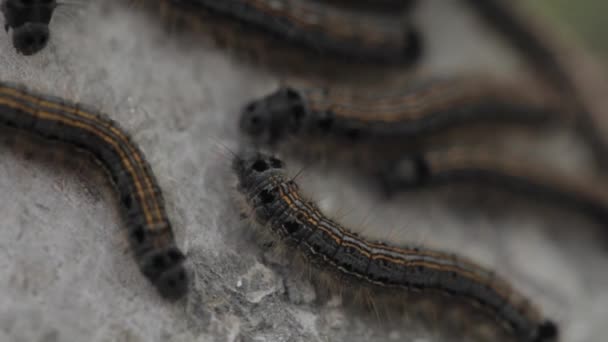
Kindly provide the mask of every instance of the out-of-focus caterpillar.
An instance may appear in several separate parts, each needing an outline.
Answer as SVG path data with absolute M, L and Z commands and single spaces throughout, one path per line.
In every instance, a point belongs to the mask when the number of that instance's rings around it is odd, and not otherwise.
M 330 141 L 347 142 L 351 148 L 353 143 L 380 143 L 401 149 L 417 149 L 421 140 L 428 140 L 451 130 L 465 131 L 476 126 L 488 126 L 494 128 L 535 126 L 559 120 L 562 110 L 557 99 L 549 93 L 530 88 L 524 89 L 513 84 L 502 83 L 491 79 L 471 77 L 467 78 L 451 78 L 431 80 L 416 84 L 402 91 L 391 90 L 390 94 L 345 97 L 339 93 L 324 89 L 297 90 L 289 87 L 284 87 L 265 97 L 252 101 L 243 109 L 240 119 L 240 130 L 256 143 L 269 145 L 296 141 L 297 144 L 326 143 Z M 488 134 L 495 133 L 489 129 Z
M 248 25 L 246 31 L 257 30 L 291 44 L 301 46 L 313 51 L 338 57 L 342 60 L 378 63 L 383 64 L 408 64 L 417 61 L 421 53 L 422 45 L 419 33 L 406 21 L 396 25 L 394 20 L 389 21 L 391 25 L 382 20 L 353 15 L 317 3 L 285 0 L 162 0 L 159 3 L 164 12 L 178 13 L 181 21 L 197 21 L 212 16 L 226 17 Z M 219 26 L 216 30 L 223 30 Z
M 595 153 L 599 165 L 608 165 L 608 143 L 605 138 L 608 132 L 608 101 L 605 95 L 608 90 L 608 75 L 603 67 L 583 49 L 572 43 L 568 44 L 543 24 L 543 19 L 524 11 L 516 1 L 492 0 L 464 0 L 496 31 L 504 37 L 527 61 L 533 70 L 546 82 L 547 86 L 558 92 L 566 105 L 576 108 L 570 112 L 575 115 L 583 135 L 589 142 Z
M 461 147 L 447 147 L 410 154 L 380 170 L 378 178 L 388 193 L 417 189 L 459 184 L 470 186 L 478 185 L 480 189 L 489 187 L 496 188 L 513 193 L 526 195 L 527 197 L 559 205 L 567 209 L 577 210 L 602 224 L 608 223 L 608 196 L 607 187 L 596 180 L 567 174 L 546 166 L 541 166 L 512 153 L 502 152 L 477 146 L 465 148 Z
M 365 10 L 376 10 L 389 12 L 390 11 L 405 11 L 411 9 L 417 2 L 417 0 L 317 0 L 315 1 L 338 5 L 347 8 L 359 8 Z

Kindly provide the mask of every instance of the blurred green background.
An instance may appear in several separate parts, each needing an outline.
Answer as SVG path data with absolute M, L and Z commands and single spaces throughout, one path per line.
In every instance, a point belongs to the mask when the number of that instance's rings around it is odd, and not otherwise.
M 586 45 L 595 51 L 597 56 L 608 62 L 608 37 L 605 36 L 608 32 L 608 24 L 605 19 L 608 13 L 608 0 L 533 0 L 528 2 L 531 6 L 535 7 L 539 10 L 546 16 L 562 23 L 571 31 L 578 35 Z

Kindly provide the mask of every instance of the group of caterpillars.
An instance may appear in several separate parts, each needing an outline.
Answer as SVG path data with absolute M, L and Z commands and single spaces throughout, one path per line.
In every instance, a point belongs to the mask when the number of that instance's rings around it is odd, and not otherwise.
M 330 88 L 305 88 L 289 85 L 244 106 L 239 121 L 240 132 L 257 148 L 298 147 L 285 151 L 306 150 L 312 142 L 325 148 L 337 143 L 342 151 L 368 150 L 365 172 L 373 172 L 385 190 L 391 192 L 455 183 L 485 184 L 579 209 L 606 224 L 608 199 L 604 189 L 517 158 L 473 148 L 453 149 L 449 144 L 473 126 L 482 130 L 481 139 L 491 139 L 503 129 L 539 130 L 554 123 L 573 123 L 589 140 L 601 168 L 607 154 L 602 132 L 595 128 L 602 110 L 585 91 L 585 81 L 574 75 L 574 63 L 552 38 L 534 25 L 509 0 L 459 0 L 467 4 L 526 58 L 543 86 L 511 84 L 486 77 L 455 77 L 426 80 L 389 94 L 349 96 Z M 314 203 L 302 196 L 295 181 L 286 176 L 284 161 L 256 150 L 245 149 L 235 154 L 232 166 L 238 182 L 237 188 L 252 220 L 313 265 L 349 284 L 357 284 L 381 291 L 432 291 L 468 299 L 492 313 L 518 340 L 533 342 L 555 341 L 559 335 L 556 324 L 544 318 L 532 303 L 496 274 L 460 256 L 415 246 L 397 246 L 367 240 L 325 216 Z M 118 124 L 104 115 L 65 100 L 34 93 L 24 87 L 0 80 L 0 124 L 66 143 L 90 153 L 105 167 L 117 187 L 135 256 L 142 271 L 166 298 L 179 299 L 187 293 L 188 283 L 183 254 L 176 246 L 160 188 L 141 151 Z M 416 0 L 161 0 L 153 2 L 176 13 L 187 12 L 186 18 L 222 16 L 270 38 L 331 58 L 368 64 L 414 65 L 423 55 L 422 36 L 407 19 L 400 27 L 387 27 L 375 22 L 358 21 L 342 14 L 341 10 L 411 12 Z M 58 2 L 50 0 L 1 0 L 6 30 L 13 30 L 13 47 L 24 55 L 33 55 L 45 47 L 49 38 L 49 24 Z

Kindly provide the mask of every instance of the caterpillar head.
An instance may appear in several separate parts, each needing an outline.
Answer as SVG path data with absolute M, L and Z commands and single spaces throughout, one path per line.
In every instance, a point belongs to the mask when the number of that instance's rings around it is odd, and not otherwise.
M 553 322 L 549 320 L 546 320 L 539 325 L 533 339 L 534 342 L 552 342 L 558 340 L 559 331 L 557 325 Z
M 188 290 L 188 276 L 183 264 L 185 257 L 177 247 L 173 246 L 165 248 L 153 250 L 142 256 L 140 260 L 140 267 L 145 276 L 154 284 L 161 295 L 170 300 L 176 300 L 185 296 Z
M 291 88 L 287 87 L 279 90 L 261 99 L 250 102 L 242 111 L 239 125 L 242 132 L 256 143 L 270 145 L 272 145 L 278 142 L 289 134 L 297 131 L 301 128 L 303 119 L 306 115 L 306 110 L 303 99 L 299 92 Z
M 32 55 L 43 49 L 48 43 L 50 36 L 50 32 L 48 27 L 54 11 L 57 6 L 56 0 L 4 0 L 0 5 L 0 11 L 4 14 L 5 20 L 5 30 L 13 30 L 12 37 L 13 45 L 18 52 L 24 55 Z
M 258 183 L 264 178 L 263 174 L 270 172 L 282 171 L 284 167 L 283 161 L 271 155 L 259 152 L 256 150 L 246 150 L 235 156 L 232 164 L 232 168 L 236 175 L 239 182 L 239 186 L 245 188 Z

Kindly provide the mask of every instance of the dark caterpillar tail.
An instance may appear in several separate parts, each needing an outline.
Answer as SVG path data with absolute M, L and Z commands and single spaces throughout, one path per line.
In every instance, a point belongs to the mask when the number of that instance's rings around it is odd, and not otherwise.
M 419 61 L 423 56 L 425 48 L 424 40 L 421 33 L 414 26 L 410 24 L 405 25 L 407 31 L 405 39 L 406 41 L 404 45 L 403 58 L 401 62 L 405 64 L 413 64 Z
M 54 11 L 58 5 L 56 0 L 0 0 L 0 12 L 3 13 L 5 20 L 5 29 L 8 33 L 9 28 L 13 30 L 12 37 L 13 45 L 18 52 L 26 56 L 32 55 L 42 50 L 48 43 L 50 36 L 49 25 Z
M 140 267 L 142 272 L 154 285 L 163 297 L 170 300 L 176 300 L 181 298 L 188 292 L 188 276 L 183 264 L 185 257 L 181 251 L 175 245 L 167 248 L 154 250 L 140 257 Z
M 16 50 L 24 56 L 30 56 L 42 50 L 48 43 L 50 36 L 48 25 L 37 23 L 27 23 L 13 30 L 12 39 L 13 45 Z
M 559 330 L 556 324 L 552 321 L 546 320 L 538 326 L 533 342 L 556 342 L 559 334 Z

